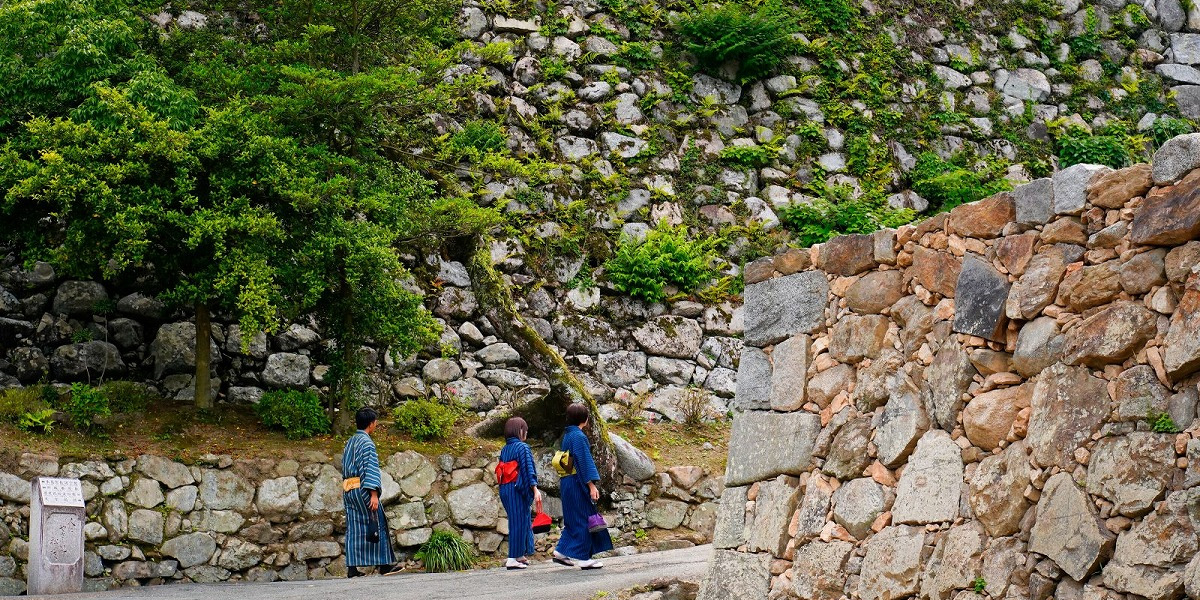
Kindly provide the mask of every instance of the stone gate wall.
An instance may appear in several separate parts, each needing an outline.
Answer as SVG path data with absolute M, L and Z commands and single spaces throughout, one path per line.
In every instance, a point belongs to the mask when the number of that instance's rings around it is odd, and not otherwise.
M 225 455 L 209 455 L 190 465 L 157 456 L 79 461 L 0 450 L 0 596 L 21 594 L 25 589 L 31 478 L 39 476 L 80 477 L 86 501 L 85 590 L 101 590 L 119 586 L 190 582 L 303 580 L 346 576 L 343 547 L 345 526 L 339 459 L 310 451 L 288 460 L 243 460 Z M 399 557 L 404 561 L 437 530 L 458 531 L 483 557 L 504 557 L 507 552 L 507 522 L 494 482 L 495 455 L 474 451 L 458 457 L 446 455 L 431 459 L 410 450 L 381 458 L 383 480 L 382 500 Z M 628 553 L 644 531 L 661 548 L 681 547 L 710 541 L 722 486 L 720 474 L 710 475 L 698 466 L 671 467 L 640 484 L 630 479 L 611 492 L 612 508 L 606 515 L 615 541 Z M 545 509 L 558 523 L 561 518 L 557 479 L 544 450 L 538 453 L 540 488 L 546 492 Z M 558 534 L 538 535 L 538 547 L 545 550 Z
M 1200 362 L 1200 169 L 1200 136 L 1174 138 L 1152 161 L 1118 171 L 1084 164 L 908 227 L 834 239 L 824 245 L 755 262 L 747 268 L 745 349 L 741 358 L 728 469 L 715 534 L 716 555 L 700 596 L 708 600 L 780 598 L 889 600 L 912 596 L 944 600 L 982 595 L 1019 600 L 1141 597 L 1162 600 L 1200 596 L 1200 422 L 1196 418 Z

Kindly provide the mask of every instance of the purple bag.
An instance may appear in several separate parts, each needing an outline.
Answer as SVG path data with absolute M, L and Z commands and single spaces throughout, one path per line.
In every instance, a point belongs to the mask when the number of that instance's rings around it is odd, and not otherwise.
M 602 515 L 598 512 L 597 512 L 588 517 L 588 529 L 590 533 L 593 533 L 607 529 L 608 525 Z

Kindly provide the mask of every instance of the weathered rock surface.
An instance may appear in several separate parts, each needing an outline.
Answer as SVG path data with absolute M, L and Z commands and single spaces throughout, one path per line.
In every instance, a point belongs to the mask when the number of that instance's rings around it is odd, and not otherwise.
M 499 500 L 491 486 L 481 483 L 475 484 L 454 490 L 447 495 L 447 499 L 453 520 L 456 524 L 474 527 L 490 527 L 495 524 L 500 511 L 500 505 Z
M 1020 529 L 1020 523 L 1029 505 L 1023 495 L 1030 482 L 1027 448 L 1022 441 L 1008 447 L 1000 454 L 986 457 L 980 462 L 971 478 L 968 500 L 973 512 L 992 537 L 1000 537 L 1017 533 Z
M 1068 254 L 1066 249 L 1055 246 L 1034 256 L 1023 274 L 1011 287 L 1006 304 L 1006 314 L 1010 319 L 1029 320 L 1036 316 L 1055 299 L 1060 283 L 1068 265 L 1074 257 Z
M 760 347 L 779 342 L 798 333 L 811 333 L 823 328 L 825 307 L 829 290 L 828 281 L 820 272 L 807 271 L 746 286 L 745 299 L 745 340 L 747 344 Z
M 1102 438 L 1095 446 L 1088 465 L 1087 493 L 1103 497 L 1112 502 L 1114 511 L 1129 517 L 1136 517 L 1150 511 L 1153 502 L 1160 498 L 1166 489 L 1175 470 L 1174 441 L 1172 435 L 1144 432 L 1135 432 L 1125 435 Z
M 1106 384 L 1081 367 L 1068 367 L 1059 363 L 1043 371 L 1034 387 L 1027 438 L 1035 462 L 1043 467 L 1058 466 L 1066 469 L 1074 465 L 1074 451 L 1099 430 L 1101 424 L 1109 412 L 1109 401 Z
M 888 508 L 891 502 L 891 493 L 870 478 L 865 477 L 850 480 L 837 489 L 832 495 L 832 516 L 834 521 L 845 528 L 854 537 L 861 540 L 866 538 L 871 532 L 871 527 L 876 518 Z
M 1195 514 L 1196 493 L 1194 489 L 1190 491 L 1177 491 L 1170 494 L 1164 502 L 1160 503 L 1154 512 L 1119 536 L 1112 559 L 1104 568 L 1104 583 L 1114 590 L 1156 600 L 1165 600 L 1179 597 L 1184 588 L 1185 565 L 1195 556 L 1198 548 Z
M 963 426 L 968 439 L 975 445 L 986 450 L 992 450 L 999 447 L 1002 442 L 1009 438 L 1013 424 L 1020 411 L 1030 406 L 1034 385 L 1027 383 L 1018 386 L 991 391 L 975 397 L 966 406 L 962 412 Z
M 733 486 L 748 484 L 783 474 L 798 475 L 809 467 L 813 443 L 820 429 L 820 418 L 812 413 L 771 413 L 756 411 L 747 411 L 735 416 L 730 438 L 726 485 Z M 789 440 L 787 444 L 764 444 L 763 440 Z
M 957 516 L 964 469 L 961 456 L 961 451 L 946 432 L 933 429 L 922 436 L 900 479 L 893 514 L 893 522 L 905 524 L 920 524 L 951 521 Z
M 848 307 L 856 312 L 877 314 L 896 303 L 904 295 L 904 283 L 902 273 L 896 269 L 889 271 L 875 271 L 865 274 L 856 282 L 847 289 L 845 296 Z
M 923 528 L 903 526 L 891 526 L 884 529 L 867 541 L 857 593 L 858 597 L 864 600 L 896 600 L 918 593 L 921 570 L 921 553 L 925 538 Z
M 890 382 L 891 397 L 884 408 L 877 430 L 874 442 L 878 448 L 878 456 L 881 463 L 890 468 L 894 468 L 904 462 L 915 447 L 919 438 L 930 428 L 932 424 L 919 397 L 919 392 L 908 376 L 900 372 Z
M 1066 332 L 1063 349 L 1065 362 L 1072 365 L 1082 364 L 1094 367 L 1102 367 L 1106 364 L 1119 363 L 1133 354 L 1155 335 L 1157 316 L 1138 303 L 1128 302 L 1117 302 L 1104 308 Z
M 1177 185 L 1163 192 L 1150 194 L 1139 211 L 1135 215 L 1132 223 L 1130 240 L 1134 243 L 1148 245 L 1179 245 L 1200 237 L 1200 176 L 1192 174 Z
M 839 320 L 833 327 L 829 349 L 832 357 L 843 363 L 856 364 L 866 358 L 877 358 L 881 352 L 889 325 L 887 318 L 881 315 L 848 315 Z
M 770 554 L 741 553 L 730 550 L 716 550 L 709 570 L 701 586 L 698 600 L 760 600 L 766 597 L 769 589 L 770 570 L 769 565 Z
M 1099 564 L 1111 552 L 1114 537 L 1101 525 L 1085 492 L 1081 490 L 1067 473 L 1059 473 L 1048 480 L 1043 488 L 1029 542 L 1029 550 L 1053 559 L 1056 565 L 1077 581 L 1082 581 L 1096 569 Z
M 929 414 L 938 426 L 948 431 L 955 427 L 957 416 L 963 405 L 963 396 L 977 371 L 971 362 L 968 354 L 956 340 L 949 340 L 944 343 L 935 356 L 932 363 L 926 371 L 925 378 L 928 386 L 923 401 Z
M 980 523 L 972 521 L 952 528 L 937 544 L 931 557 L 925 568 L 921 581 L 921 596 L 937 600 L 949 600 L 954 594 L 955 589 L 970 588 L 982 566 L 982 554 L 986 545 L 987 537 Z
M 999 272 L 988 262 L 974 255 L 968 255 L 964 260 L 957 284 L 954 325 L 954 331 L 973 335 L 995 341 L 1003 341 L 1005 333 L 1006 317 L 1005 313 L 1010 287 L 1007 277 Z
M 810 342 L 808 335 L 797 335 L 775 345 L 771 358 L 769 392 L 769 403 L 772 410 L 786 412 L 800 409 L 806 401 L 805 396 L 809 346 Z M 755 397 L 759 392 L 746 386 L 745 394 Z M 747 348 L 748 354 L 755 356 L 757 361 L 757 351 Z M 751 385 L 763 385 L 753 377 Z
M 777 479 L 760 484 L 756 504 L 755 516 L 748 533 L 748 548 L 753 552 L 766 552 L 777 557 L 782 557 L 788 541 L 788 526 L 800 496 L 798 481 L 788 477 L 781 477 Z
M 636 341 L 648 354 L 678 358 L 694 358 L 700 348 L 703 338 L 703 332 L 700 325 L 696 321 L 676 316 L 661 316 L 634 330 L 633 335 Z

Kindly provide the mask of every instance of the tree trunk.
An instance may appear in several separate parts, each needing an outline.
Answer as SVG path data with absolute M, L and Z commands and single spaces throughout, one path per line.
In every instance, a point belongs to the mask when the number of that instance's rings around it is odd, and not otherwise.
M 211 394 L 211 348 L 211 322 L 209 309 L 205 304 L 197 302 L 196 307 L 196 345 L 195 350 L 196 360 L 194 380 L 195 402 L 196 407 L 200 409 L 211 409 L 213 405 Z
M 358 347 L 343 340 L 338 340 L 342 347 L 338 349 L 341 354 L 341 373 L 336 382 L 333 392 L 337 399 L 338 412 L 334 424 L 335 433 L 344 434 L 353 432 L 355 423 L 351 406 L 352 391 L 358 382 L 358 363 L 350 361 L 358 360 Z
M 566 405 L 577 402 L 585 404 L 590 412 L 588 434 L 602 481 L 612 483 L 617 481 L 617 462 L 607 435 L 607 425 L 599 414 L 597 404 L 557 352 L 531 327 L 527 324 L 516 309 L 510 289 L 492 265 L 490 251 L 490 238 L 482 235 L 470 238 L 467 266 L 475 296 L 481 310 L 501 337 L 514 348 L 525 361 L 550 382 L 550 392 L 544 398 L 532 401 L 514 408 L 514 413 L 525 418 L 532 430 L 558 430 L 564 426 Z M 504 423 L 501 418 L 483 429 L 482 434 L 501 435 L 496 429 Z

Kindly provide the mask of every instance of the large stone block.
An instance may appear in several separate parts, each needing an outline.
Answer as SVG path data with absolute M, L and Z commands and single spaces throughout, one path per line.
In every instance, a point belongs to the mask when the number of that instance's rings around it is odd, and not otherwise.
M 877 265 L 874 259 L 874 241 L 871 235 L 863 234 L 840 235 L 823 244 L 820 249 L 818 266 L 826 272 L 842 276 L 851 276 L 873 268 Z
M 171 539 L 164 543 L 161 548 L 162 554 L 172 557 L 179 561 L 179 567 L 186 568 L 206 563 L 212 557 L 216 550 L 216 543 L 212 536 L 198 532 L 184 535 Z
M 1102 174 L 1092 180 L 1087 192 L 1089 202 L 1096 206 L 1108 209 L 1120 209 L 1130 200 L 1136 197 L 1143 196 L 1153 185 L 1151 164 L 1141 163 L 1130 167 Z
M 1109 167 L 1092 164 L 1076 164 L 1055 173 L 1052 178 L 1054 189 L 1054 203 L 1055 213 L 1061 215 L 1078 215 L 1083 212 L 1087 198 L 1087 189 L 1093 180 L 1112 171 Z
M 874 441 L 878 450 L 878 457 L 881 463 L 890 468 L 895 468 L 903 464 L 915 447 L 918 440 L 931 426 L 931 421 L 920 399 L 920 392 L 906 374 L 901 371 L 892 377 L 888 385 L 890 398 L 884 408 L 876 433 Z
M 1170 185 L 1181 179 L 1194 169 L 1200 167 L 1200 134 L 1193 133 L 1175 137 L 1163 144 L 1155 153 L 1152 160 L 1152 178 L 1155 185 Z
M 831 443 L 827 458 L 822 468 L 823 472 L 844 481 L 860 476 L 871 460 L 868 451 L 868 446 L 872 435 L 871 418 L 868 414 L 849 421 L 839 428 Z
M 1052 180 L 1046 177 L 1018 186 L 1010 192 L 1015 204 L 1015 220 L 1019 223 L 1029 225 L 1040 225 L 1048 222 L 1054 217 L 1054 189 Z
M 1086 368 L 1066 366 L 1060 363 L 1043 371 L 1038 377 L 1031 402 L 1032 410 L 1026 438 L 1032 450 L 1032 456 L 1040 467 L 1074 468 L 1074 452 L 1098 430 L 1109 413 L 1109 399 L 1106 382 L 1090 374 Z
M 746 286 L 745 299 L 745 342 L 750 345 L 761 347 L 776 343 L 798 333 L 811 333 L 823 329 L 825 321 L 825 309 L 828 302 L 829 288 L 828 281 L 823 273 L 815 271 L 807 271 Z
M 805 395 L 809 345 L 810 341 L 808 335 L 796 335 L 776 345 L 772 353 L 772 363 L 770 367 L 769 401 L 771 409 L 786 412 L 800 409 L 805 403 Z M 757 393 L 745 388 L 745 392 L 749 395 Z M 752 356 L 756 350 L 747 349 Z M 739 372 L 739 384 L 741 380 Z
M 1181 379 L 1200 369 L 1200 277 L 1193 276 L 1185 293 L 1172 317 L 1169 329 L 1163 343 L 1165 369 L 1170 377 L 1177 380 Z
M 1191 490 L 1172 492 L 1165 501 L 1159 504 L 1154 512 L 1119 535 L 1112 561 L 1104 566 L 1104 583 L 1112 589 L 1152 600 L 1169 600 L 1181 597 L 1185 587 L 1184 582 L 1188 562 L 1197 554 L 1198 544 L 1194 512 L 1200 495 L 1195 488 Z
M 982 566 L 982 556 L 987 539 L 982 526 L 977 522 L 972 521 L 951 528 L 947 534 L 938 542 L 924 572 L 921 583 L 921 597 L 933 600 L 950 600 L 956 590 L 971 587 Z
M 716 549 L 736 548 L 747 542 L 746 520 L 747 486 L 738 487 L 727 487 L 722 491 L 713 536 L 713 544 Z M 825 516 L 822 512 L 822 521 Z
M 845 528 L 851 535 L 860 540 L 869 537 L 874 520 L 888 508 L 891 501 L 891 492 L 867 476 L 849 481 L 837 489 L 832 496 L 832 515 L 834 521 Z
M 1023 274 L 1011 287 L 1006 304 L 1006 314 L 1010 319 L 1021 320 L 1029 320 L 1037 317 L 1044 308 L 1054 301 L 1067 266 L 1082 256 L 1082 247 L 1056 245 L 1034 256 Z
M 885 528 L 866 542 L 866 551 L 862 564 L 857 593 L 860 600 L 897 600 L 918 593 L 921 570 L 921 554 L 925 536 L 923 528 L 904 526 L 892 526 Z
M 205 509 L 213 510 L 223 510 L 230 509 L 238 511 L 245 511 L 249 509 L 255 495 L 255 486 L 245 478 L 231 471 L 209 469 L 204 471 L 199 488 L 199 497 Z
M 1029 407 L 1034 385 L 1027 383 L 1022 385 L 990 391 L 974 397 L 966 406 L 962 413 L 963 426 L 967 437 L 974 445 L 989 451 L 999 447 L 1001 443 L 1009 437 L 1013 424 L 1021 410 Z
M 52 309 L 54 313 L 76 317 L 89 317 L 103 309 L 103 304 L 109 301 L 109 297 L 105 288 L 101 283 L 93 281 L 65 281 L 59 287 L 54 297 Z
M 447 497 L 452 518 L 455 524 L 483 528 L 494 526 L 500 510 L 500 504 L 497 496 L 491 487 L 483 483 L 477 483 L 450 492 Z
M 755 506 L 754 518 L 749 527 L 747 547 L 752 552 L 766 552 L 781 558 L 789 540 L 788 529 L 800 495 L 798 483 L 794 478 L 781 477 L 777 479 L 760 484 Z
M 694 359 L 703 340 L 703 331 L 699 323 L 693 320 L 678 316 L 668 315 L 658 317 L 644 324 L 633 332 L 634 339 L 648 354 L 685 359 Z
M 1051 477 L 1043 488 L 1029 542 L 1029 550 L 1049 557 L 1064 571 L 1077 581 L 1082 581 L 1091 574 L 1111 551 L 1114 537 L 1101 524 L 1087 495 L 1072 479 L 1069 473 L 1059 473 Z
M 769 357 L 761 350 L 751 346 L 744 347 L 740 357 L 736 382 L 736 392 L 733 406 L 739 410 L 764 410 L 771 407 L 773 368 Z M 799 392 L 802 397 L 804 392 Z
M 1135 214 L 1131 230 L 1131 241 L 1137 244 L 1168 246 L 1182 244 L 1200 237 L 1200 174 L 1187 177 L 1177 185 L 1159 193 L 1151 194 Z
M 1108 364 L 1121 362 L 1142 348 L 1146 342 L 1155 335 L 1157 317 L 1140 303 L 1130 302 L 1117 302 L 1102 309 L 1075 326 L 1066 333 L 1064 347 L 1064 361 L 1071 365 L 1082 364 L 1098 368 Z
M 914 250 L 912 266 L 907 269 L 906 276 L 928 290 L 951 298 L 955 296 L 955 288 L 961 269 L 961 264 L 959 260 L 947 252 L 940 252 L 919 246 Z
M 1020 530 L 1020 523 L 1028 507 L 1023 494 L 1030 483 L 1030 472 L 1027 455 L 1027 447 L 1024 442 L 1017 442 L 1005 449 L 1002 453 L 985 457 L 979 464 L 971 478 L 968 500 L 973 512 L 991 536 L 998 537 L 1015 534 Z
M 882 350 L 890 321 L 882 315 L 846 315 L 838 320 L 833 327 L 829 348 L 832 357 L 843 363 L 856 364 L 867 358 L 877 358 Z
M 109 377 L 118 376 L 126 372 L 126 367 L 116 346 L 107 342 L 97 340 L 87 342 L 70 344 L 56 348 L 50 359 L 51 374 L 59 381 L 85 380 L 105 376 Z
M 956 339 L 947 339 L 935 355 L 933 361 L 926 371 L 925 378 L 928 387 L 925 391 L 923 401 L 930 416 L 938 426 L 948 431 L 953 430 L 963 405 L 963 397 L 977 371 L 966 352 Z
M 1040 317 L 1024 325 L 1019 332 L 1012 362 L 1014 369 L 1020 374 L 1026 377 L 1032 377 L 1061 359 L 1065 340 L 1060 333 L 1056 319 L 1049 317 Z
M 816 541 L 797 547 L 793 563 L 792 576 L 793 589 L 796 595 L 803 600 L 839 600 L 843 595 L 846 579 L 844 571 L 849 558 L 854 549 L 853 543 L 835 540 L 830 542 Z
M 1009 194 L 1001 193 L 976 202 L 961 205 L 953 209 L 948 218 L 946 227 L 948 232 L 964 237 L 983 239 L 991 239 L 1000 236 L 1005 226 L 1016 218 L 1015 202 Z
M 1110 261 L 1102 264 L 1087 266 L 1071 272 L 1066 275 L 1060 285 L 1056 302 L 1065 306 L 1073 312 L 1080 312 L 1109 303 L 1117 298 L 1121 291 L 1120 279 L 1121 269 L 1117 261 Z
M 820 430 L 820 419 L 818 415 L 807 413 L 774 413 L 748 410 L 735 416 L 730 438 L 726 485 L 733 486 L 742 485 L 771 478 L 781 474 L 799 475 L 809 468 L 813 445 Z
M 170 489 L 174 489 L 186 485 L 190 485 L 195 482 L 190 470 L 184 465 L 161 457 L 150 455 L 140 455 L 137 460 L 137 470 L 147 476 L 160 482 Z
M 953 325 L 956 332 L 969 334 L 994 341 L 1004 342 L 1006 322 L 1005 312 L 1010 286 L 1007 277 L 995 269 L 989 262 L 971 254 L 965 258 L 956 286 L 955 315 Z
M 269 356 L 262 374 L 263 382 L 271 387 L 280 388 L 302 389 L 309 384 L 311 367 L 310 357 L 304 355 L 288 353 L 277 353 Z
M 770 554 L 741 553 L 730 550 L 716 550 L 706 576 L 701 585 L 697 600 L 762 600 L 768 596 L 770 578 Z
M 1153 503 L 1160 498 L 1170 483 L 1175 467 L 1174 435 L 1146 432 L 1134 432 L 1126 435 L 1106 437 L 1097 442 L 1092 452 L 1088 466 L 1087 491 L 1091 494 L 1103 497 L 1112 502 L 1114 512 L 1130 517 L 1137 517 L 1150 511 Z
M 945 431 L 932 430 L 922 436 L 899 481 L 896 501 L 893 511 L 893 522 L 907 524 L 921 524 L 952 521 L 957 517 L 964 470 L 960 449 Z
M 877 314 L 890 307 L 904 296 L 904 284 L 902 271 L 896 270 L 871 272 L 864 275 L 847 289 L 845 296 L 847 306 L 855 312 Z
M 272 522 L 285 522 L 293 520 L 299 516 L 302 506 L 300 499 L 297 479 L 292 476 L 263 481 L 260 485 L 257 492 L 256 505 L 258 512 Z
M 796 519 L 796 531 L 795 538 L 798 544 L 818 537 L 824 529 L 830 508 L 834 491 L 831 485 L 820 475 L 814 473 L 807 481 L 804 494 Z

